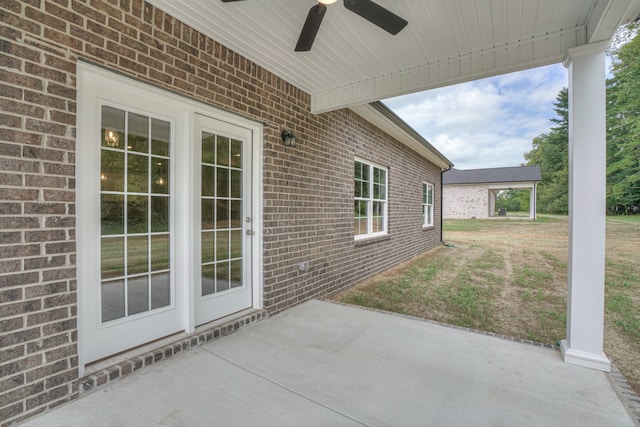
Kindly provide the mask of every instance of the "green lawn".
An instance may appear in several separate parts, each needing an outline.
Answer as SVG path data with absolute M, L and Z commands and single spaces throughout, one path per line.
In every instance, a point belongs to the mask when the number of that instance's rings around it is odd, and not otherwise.
M 445 220 L 443 224 L 443 238 L 446 243 L 397 267 L 366 280 L 336 298 L 344 302 L 426 318 L 447 323 L 550 344 L 566 337 L 568 233 L 568 220 L 566 216 L 540 215 L 536 222 L 527 219 L 487 220 Z M 605 293 L 605 352 L 626 376 L 636 391 L 640 392 L 640 268 L 640 216 L 607 218 L 607 239 Z

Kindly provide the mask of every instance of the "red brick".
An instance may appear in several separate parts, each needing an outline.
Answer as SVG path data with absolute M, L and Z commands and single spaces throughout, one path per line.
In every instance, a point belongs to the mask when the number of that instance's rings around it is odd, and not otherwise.
M 45 230 L 29 231 L 25 231 L 25 242 L 28 243 L 39 242 L 62 241 L 66 240 L 66 231 L 57 229 L 59 230 Z
M 45 325 L 42 327 L 43 333 L 45 337 L 63 332 L 70 331 L 76 329 L 76 318 L 68 320 L 62 321 Z
M 4 123 L 2 124 L 7 127 L 20 128 L 22 127 L 22 120 L 21 116 L 13 115 L 6 114 L 0 113 L 0 123 Z
M 22 329 L 24 326 L 24 318 L 20 317 L 14 317 L 10 319 L 4 319 L 0 321 L 0 325 L 2 326 L 2 333 L 4 334 L 8 332 L 14 331 L 18 329 Z M 7 291 L 3 291 L 3 295 L 12 291 L 19 291 L 19 289 L 11 289 Z M 9 301 L 14 301 L 13 299 Z M 4 359 L 7 360 L 9 359 Z
M 27 343 L 27 353 L 33 353 L 40 352 L 66 345 L 71 343 L 69 336 L 67 332 L 43 338 L 39 340 Z
M 12 203 L 0 202 L 0 215 L 17 215 L 21 213 L 22 213 L 22 205 L 19 203 Z
M 71 191 L 53 190 L 44 189 L 43 192 L 43 197 L 45 201 L 51 201 L 72 202 L 75 200 L 75 192 Z
M 0 382 L 0 393 L 9 390 L 16 388 L 20 386 L 24 385 L 24 374 L 20 373 L 20 374 L 8 377 Z M 24 356 L 19 354 L 24 352 L 24 346 L 20 346 L 7 350 L 7 356 L 11 351 L 11 354 L 17 357 L 10 357 L 11 359 L 15 359 Z M 9 360 L 9 358 L 6 359 L 0 357 L 0 363 L 5 360 Z
M 82 40 L 59 31 L 49 28 L 44 27 L 44 35 L 45 39 L 50 40 L 55 43 L 62 45 L 66 45 L 73 50 L 78 51 L 82 51 Z
M 40 175 L 25 175 L 24 180 L 24 185 L 27 187 L 50 188 L 65 188 L 67 184 L 67 178 L 58 176 Z M 0 183 L 3 181 L 0 177 Z
M 0 185 L 7 186 L 19 186 L 23 185 L 23 182 L 22 175 L 14 174 L 0 173 Z
M 59 97 L 49 96 L 40 92 L 36 92 L 28 90 L 24 90 L 24 100 L 29 103 L 33 104 L 37 104 L 41 106 L 61 109 L 65 108 L 66 103 L 65 100 Z
M 38 282 L 40 277 L 37 272 L 30 272 L 26 273 L 21 273 L 5 275 L 0 276 L 0 288 L 17 286 L 34 283 Z
M 0 335 L 0 342 L 3 348 L 6 347 L 11 346 L 38 339 L 41 335 L 40 332 L 40 328 L 33 328 L 29 329 L 24 329 L 19 331 L 15 331 L 8 333 Z M 14 373 L 19 372 L 22 370 L 18 370 L 11 372 L 6 373 Z M 10 321 L 2 321 L 0 324 L 4 324 Z
M 0 128 L 0 141 L 5 141 L 15 143 L 20 143 L 34 145 L 41 145 L 43 139 L 42 135 L 10 129 L 4 128 Z
M 44 116 L 44 112 L 45 110 L 41 107 L 26 103 L 22 102 L 15 101 L 8 99 L 0 99 L 0 108 L 4 111 L 10 112 L 24 116 L 42 119 Z M 41 83 L 40 81 L 37 82 Z
M 64 360 L 59 360 L 53 363 L 46 365 L 42 366 L 27 373 L 26 378 L 27 383 L 36 381 L 48 376 L 58 373 L 67 369 L 68 367 L 68 363 L 66 359 Z
M 56 137 L 58 136 L 52 136 L 48 135 L 46 139 L 46 146 L 49 148 L 65 150 L 70 151 L 75 150 L 75 139 Z
M 40 245 L 36 244 L 30 245 L 22 245 L 0 246 L 0 259 L 20 258 L 26 256 L 35 256 L 40 255 Z M 0 227 L 4 221 L 0 217 Z
M 75 169 L 74 165 L 63 164 L 55 163 L 44 163 L 44 174 L 57 175 L 68 176 L 73 177 L 75 174 Z
M 30 61 L 39 62 L 41 57 L 41 53 L 37 50 L 20 44 L 8 41 L 4 41 L 0 46 L 0 52 L 6 52 L 6 53 L 22 60 L 26 60 Z
M 58 215 L 62 215 L 66 213 L 66 205 L 63 203 L 42 203 L 38 202 L 34 203 L 24 203 L 24 214 L 37 214 Z
M 50 2 L 45 2 L 45 11 L 49 14 L 59 18 L 66 23 L 70 23 L 74 24 L 78 26 L 83 26 L 84 20 L 85 19 L 81 14 L 75 13 L 67 8 L 63 8 L 55 4 Z
M 35 90 L 42 90 L 42 80 L 35 77 L 25 75 L 20 73 L 16 73 L 0 69 L 0 81 L 18 86 Z M 9 104 L 3 103 L 3 111 L 13 111 L 15 110 L 10 110 L 6 107 L 14 104 Z
M 1 92 L 3 98 L 19 100 L 22 99 L 23 94 L 23 90 L 21 88 L 4 84 L 0 84 L 0 94 Z
M 24 12 L 26 18 L 33 20 L 46 26 L 47 27 L 56 29 L 60 31 L 66 31 L 66 22 L 62 19 L 60 19 L 52 15 L 44 13 L 40 11 L 30 7 L 26 7 Z
M 46 92 L 52 95 L 60 96 L 60 97 L 68 99 L 75 99 L 76 95 L 76 91 L 74 88 L 52 82 L 48 82 L 46 88 Z
M 54 134 L 55 135 L 64 136 L 67 132 L 67 126 L 49 121 L 41 120 L 36 120 L 27 118 L 25 124 L 25 129 L 31 131 L 42 133 Z
M 58 227 L 75 227 L 75 217 L 62 217 L 54 216 L 46 218 L 45 225 L 47 227 L 53 228 Z
M 74 278 L 76 273 L 75 268 L 69 268 L 67 269 L 59 269 L 44 271 L 42 274 L 42 278 L 43 282 L 58 281 L 58 280 Z M 51 299 L 45 299 L 45 307 L 48 307 L 68 304 L 71 302 L 75 302 L 75 294 L 67 294 L 69 295 L 51 297 Z
M 73 370 L 65 371 L 57 374 L 45 379 L 45 388 L 50 389 L 59 386 L 63 384 L 68 384 L 72 382 L 77 379 L 77 372 L 74 368 Z M 70 347 L 67 351 L 71 354 L 77 352 L 75 345 Z
M 0 260 L 0 274 L 11 273 L 20 271 L 22 267 L 22 262 L 19 260 Z M 7 301 L 3 299 L 8 297 L 6 294 L 2 294 L 4 295 L 0 295 L 0 302 Z M 0 233 L 0 235 L 3 234 L 5 233 Z
M 19 188 L 0 188 L 0 200 L 19 200 L 21 201 L 38 200 L 39 190 L 31 190 Z

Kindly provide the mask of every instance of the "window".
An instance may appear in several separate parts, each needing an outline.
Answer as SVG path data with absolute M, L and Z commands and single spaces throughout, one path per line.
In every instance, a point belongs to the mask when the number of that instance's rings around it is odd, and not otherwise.
M 355 186 L 354 193 L 354 228 L 355 239 L 358 239 L 387 234 L 387 169 L 378 165 L 363 160 L 357 159 L 355 161 L 354 182 Z
M 423 213 L 423 226 L 430 226 L 434 225 L 433 196 L 434 192 L 434 188 L 433 184 L 423 183 L 423 195 L 422 199 Z

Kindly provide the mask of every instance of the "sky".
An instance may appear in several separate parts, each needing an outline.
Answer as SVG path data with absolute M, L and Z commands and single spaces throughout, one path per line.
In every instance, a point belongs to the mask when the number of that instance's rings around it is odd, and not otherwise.
M 554 124 L 549 120 L 556 117 L 553 105 L 560 90 L 568 85 L 568 70 L 561 64 L 546 66 L 446 87 L 383 100 L 386 105 L 449 159 L 457 169 L 468 169 L 516 166 L 526 163 L 523 154 L 530 150 L 533 138 L 549 131 Z

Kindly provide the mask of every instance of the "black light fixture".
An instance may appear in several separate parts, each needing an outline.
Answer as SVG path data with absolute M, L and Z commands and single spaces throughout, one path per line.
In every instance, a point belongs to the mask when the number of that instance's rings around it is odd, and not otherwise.
M 296 145 L 296 136 L 288 131 L 282 131 L 281 136 L 285 146 L 290 147 L 295 147 Z

